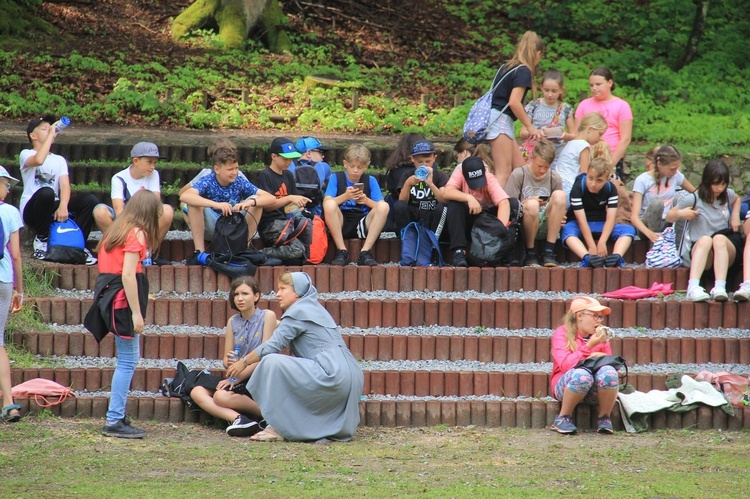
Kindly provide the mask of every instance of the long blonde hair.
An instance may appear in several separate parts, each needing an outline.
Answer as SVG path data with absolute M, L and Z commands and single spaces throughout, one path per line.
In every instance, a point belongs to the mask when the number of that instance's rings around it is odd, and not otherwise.
M 575 340 L 578 333 L 577 324 L 577 314 L 568 309 L 562 320 L 564 325 L 566 329 L 566 342 L 567 346 L 570 351 L 575 351 L 579 348 Z
M 158 248 L 158 224 L 163 208 L 161 202 L 152 191 L 140 190 L 130 198 L 123 211 L 118 215 L 113 223 L 97 246 L 97 251 L 103 248 L 110 253 L 114 248 L 124 245 L 127 237 L 135 227 L 144 231 L 149 250 L 154 254 Z
M 602 140 L 600 140 L 591 147 L 590 156 L 590 161 L 598 158 L 602 158 L 611 163 L 612 159 L 611 151 L 608 143 Z
M 514 56 L 506 62 L 506 70 L 520 64 L 527 66 L 531 72 L 532 76 L 532 97 L 537 98 L 537 90 L 536 83 L 533 77 L 538 63 L 536 52 L 544 52 L 544 43 L 540 37 L 533 31 L 527 31 L 522 36 L 516 47 Z

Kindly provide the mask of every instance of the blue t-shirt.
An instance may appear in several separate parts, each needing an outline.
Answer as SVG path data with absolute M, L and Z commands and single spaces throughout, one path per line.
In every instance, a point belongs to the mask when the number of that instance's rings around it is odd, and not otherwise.
M 0 221 L 3 225 L 4 239 L 2 243 L 5 249 L 5 255 L 0 261 L 0 282 L 7 283 L 14 283 L 14 278 L 12 256 L 10 253 L 9 244 L 10 238 L 12 233 L 18 231 L 23 225 L 19 210 L 13 205 L 4 202 L 0 204 Z
M 369 198 L 376 202 L 382 201 L 383 198 L 381 190 L 376 178 L 369 174 L 370 193 Z M 331 175 L 325 193 L 325 197 L 329 197 L 336 198 L 338 191 L 338 175 Z M 353 200 L 348 200 L 340 205 L 340 210 L 363 209 L 364 213 L 369 213 L 369 208 L 364 205 L 359 205 Z M 347 187 L 354 187 L 354 182 L 349 181 L 348 177 L 345 176 Z
M 238 175 L 234 182 L 227 186 L 223 186 L 218 183 L 215 172 L 202 177 L 193 184 L 193 188 L 195 188 L 200 196 L 215 202 L 224 203 L 228 203 L 234 205 L 243 201 L 258 192 L 258 188 L 245 178 Z M 214 209 L 220 215 L 222 211 Z

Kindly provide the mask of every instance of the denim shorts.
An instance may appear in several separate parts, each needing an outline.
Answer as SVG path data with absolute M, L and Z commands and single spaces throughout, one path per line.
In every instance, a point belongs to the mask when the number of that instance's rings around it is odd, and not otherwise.
M 515 141 L 514 121 L 510 116 L 495 109 L 492 109 L 490 116 L 490 125 L 487 130 L 486 140 L 492 140 L 503 134 Z
M 563 227 L 560 234 L 560 239 L 563 243 L 563 246 L 567 248 L 565 242 L 568 237 L 574 236 L 581 239 L 582 235 L 577 221 L 573 220 L 566 223 Z M 609 239 L 614 241 L 621 237 L 629 237 L 634 238 L 636 234 L 635 230 L 632 226 L 625 224 L 615 224 Z M 588 222 L 588 225 L 594 237 L 602 232 L 605 222 Z

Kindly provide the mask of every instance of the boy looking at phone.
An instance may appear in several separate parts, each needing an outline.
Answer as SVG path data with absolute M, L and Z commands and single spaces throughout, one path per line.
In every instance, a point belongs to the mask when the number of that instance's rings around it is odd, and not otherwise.
M 536 239 L 547 236 L 542 256 L 542 264 L 546 267 L 556 267 L 555 245 L 565 217 L 566 197 L 560 175 L 549 168 L 554 160 L 556 151 L 555 147 L 550 141 L 543 139 L 536 143 L 533 149 L 530 163 L 514 170 L 509 177 L 505 191 L 511 197 L 518 198 L 523 207 L 522 229 L 525 246 L 524 266 L 539 267 L 535 244 Z
M 343 266 L 349 262 L 349 255 L 343 239 L 354 238 L 364 239 L 358 260 L 358 265 L 374 266 L 378 264 L 370 251 L 379 237 L 388 216 L 389 206 L 385 201 L 376 178 L 365 173 L 370 163 L 370 152 L 366 147 L 356 144 L 348 147 L 344 156 L 344 172 L 338 172 L 330 177 L 323 203 L 325 222 L 336 248 L 332 265 Z
M 444 187 L 448 182 L 448 174 L 433 167 L 437 158 L 436 151 L 430 142 L 419 142 L 414 146 L 411 158 L 415 168 L 404 171 L 399 186 L 399 198 L 394 205 L 394 217 L 396 233 L 400 236 L 402 229 L 412 221 L 417 221 L 434 232 L 440 238 L 447 214 L 447 209 L 443 195 Z

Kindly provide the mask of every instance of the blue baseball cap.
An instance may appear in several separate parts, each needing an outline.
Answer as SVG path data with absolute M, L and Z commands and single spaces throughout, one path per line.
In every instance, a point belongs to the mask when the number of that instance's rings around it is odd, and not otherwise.
M 296 143 L 296 148 L 298 152 L 303 154 L 308 151 L 313 150 L 327 151 L 331 149 L 330 147 L 323 146 L 317 138 L 309 136 L 307 136 L 299 139 Z
M 412 152 L 412 156 L 418 155 L 429 154 L 435 154 L 436 152 L 433 146 L 430 142 L 419 142 L 414 145 Z
M 268 152 L 276 154 L 284 158 L 289 159 L 295 159 L 301 157 L 301 155 L 296 149 L 294 145 L 290 139 L 280 137 L 273 140 Z

